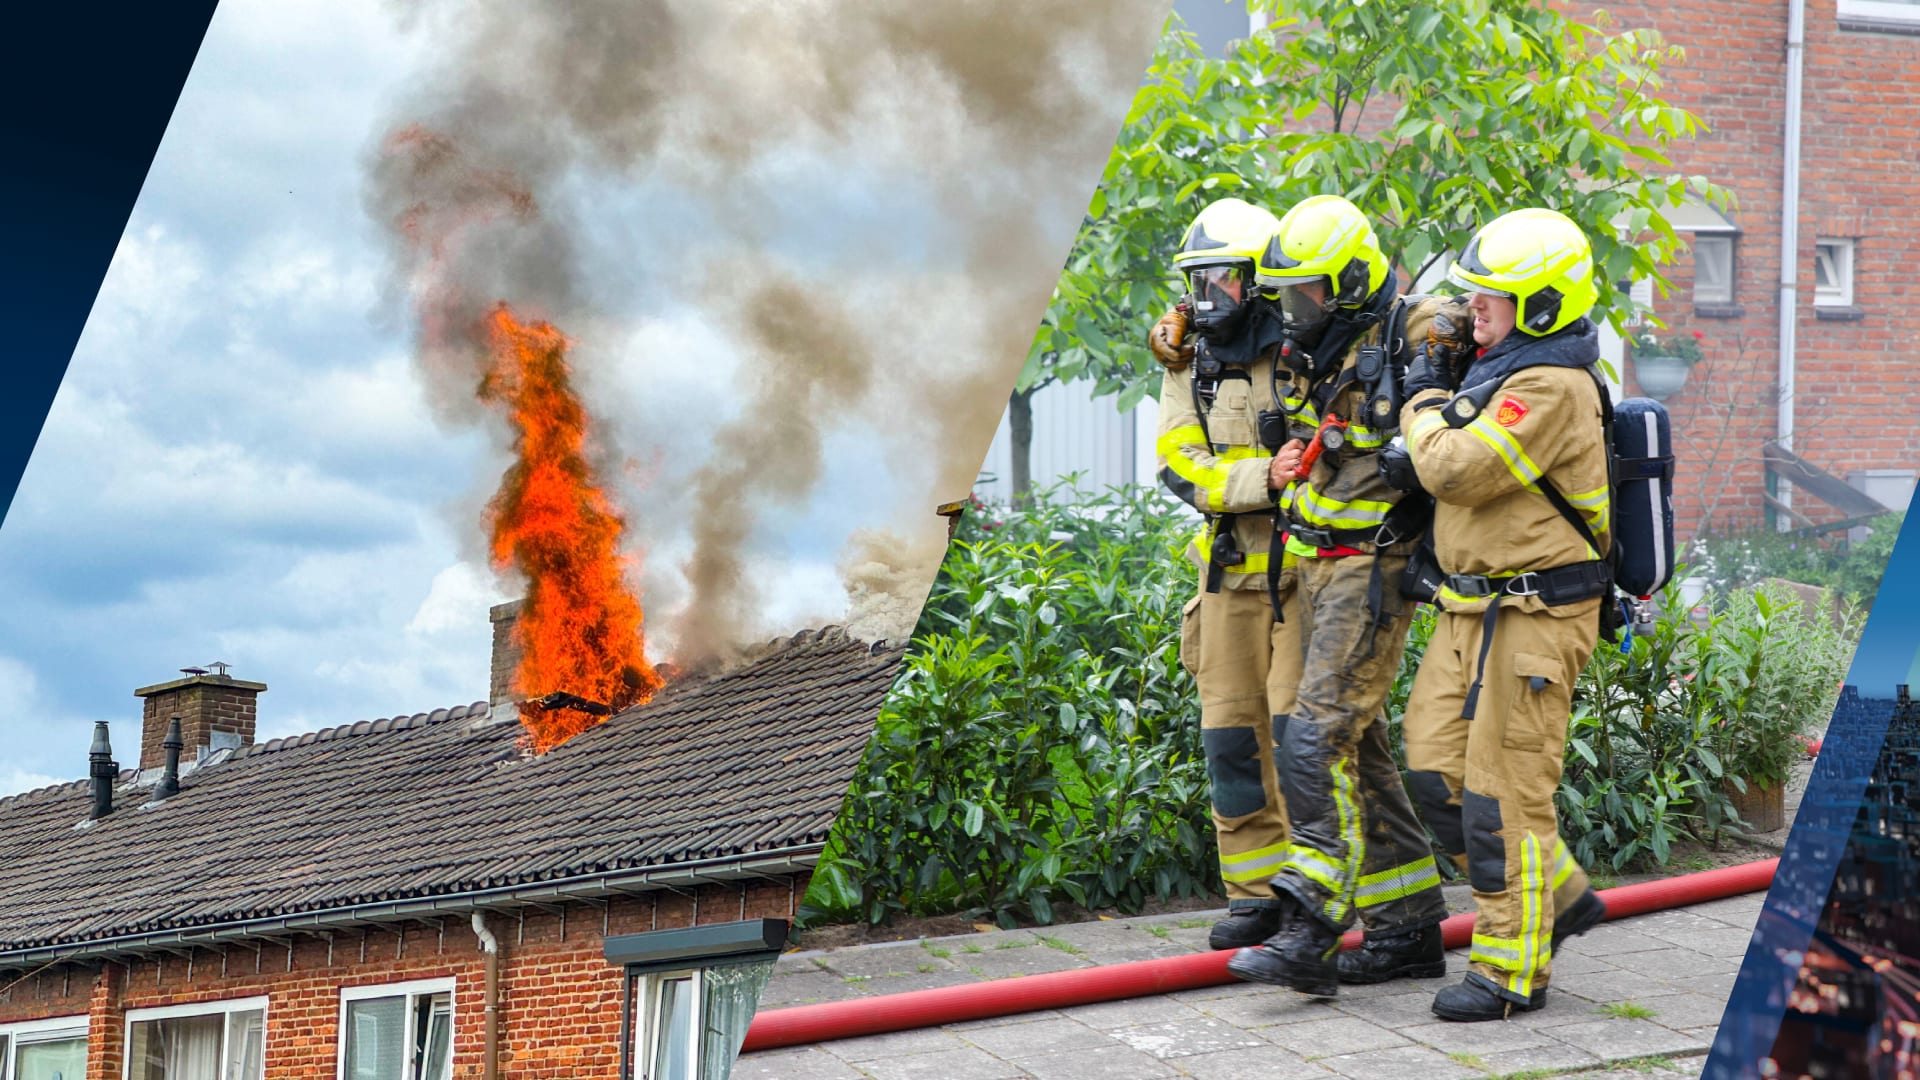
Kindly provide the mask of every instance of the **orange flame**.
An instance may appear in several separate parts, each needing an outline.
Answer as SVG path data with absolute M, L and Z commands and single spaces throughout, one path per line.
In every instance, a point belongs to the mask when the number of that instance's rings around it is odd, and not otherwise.
M 503 302 L 486 317 L 491 366 L 478 391 L 481 400 L 504 406 L 514 431 L 516 459 L 488 508 L 494 564 L 500 569 L 516 566 L 528 580 L 527 600 L 512 632 L 521 657 L 512 682 L 515 694 L 527 699 L 563 691 L 619 709 L 648 700 L 663 682 L 645 656 L 642 605 L 625 584 L 625 564 L 618 547 L 625 523 L 596 482 L 584 453 L 587 419 L 571 383 L 566 337 L 549 322 L 521 322 Z M 546 752 L 601 720 L 577 710 L 548 711 L 523 703 L 520 717 L 535 751 Z

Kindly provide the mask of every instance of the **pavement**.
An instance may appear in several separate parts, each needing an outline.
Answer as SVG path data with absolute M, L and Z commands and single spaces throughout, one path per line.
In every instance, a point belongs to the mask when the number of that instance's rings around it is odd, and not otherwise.
M 1155 1080 L 1177 1076 L 1209 1080 L 1445 1080 L 1522 1075 L 1698 1077 L 1760 910 L 1764 892 L 1606 923 L 1567 943 L 1554 957 L 1547 1005 L 1501 1022 L 1458 1024 L 1441 1021 L 1429 1011 L 1433 993 L 1464 976 L 1466 951 L 1450 952 L 1448 977 L 1344 988 L 1334 1001 L 1316 1001 L 1279 988 L 1239 984 L 748 1054 L 738 1059 L 733 1077 L 787 1080 Z M 792 953 L 782 956 L 760 1001 L 761 1009 L 851 999 L 1204 951 L 1208 928 L 1223 912 L 1186 913 Z M 1471 894 L 1457 885 L 1448 889 L 1450 909 L 1470 910 Z

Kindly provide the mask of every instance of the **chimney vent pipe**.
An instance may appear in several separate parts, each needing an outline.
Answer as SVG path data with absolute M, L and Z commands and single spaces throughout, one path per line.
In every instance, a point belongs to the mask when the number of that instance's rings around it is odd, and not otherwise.
M 96 720 L 93 740 L 89 755 L 89 774 L 91 783 L 92 805 L 90 817 L 96 820 L 113 812 L 113 786 L 118 774 L 118 764 L 113 760 L 107 722 Z
M 160 801 L 179 792 L 179 762 L 184 743 L 181 728 L 181 718 L 175 715 L 171 720 L 166 736 L 162 743 L 165 754 L 165 762 L 162 776 L 154 791 L 154 801 Z

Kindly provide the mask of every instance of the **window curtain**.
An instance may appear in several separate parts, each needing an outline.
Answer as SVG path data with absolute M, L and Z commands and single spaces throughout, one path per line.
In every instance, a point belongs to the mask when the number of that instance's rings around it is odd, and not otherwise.
M 84 1038 L 25 1044 L 17 1046 L 13 1080 L 85 1080 L 87 1043 Z
M 164 1020 L 159 1026 L 165 1062 L 163 1076 L 168 1080 L 220 1080 L 220 1042 L 225 1020 L 224 1014 Z
M 770 959 L 762 962 L 714 967 L 704 971 L 705 991 L 705 1029 L 701 1053 L 702 1059 L 700 1080 L 728 1080 L 734 1060 L 755 1012 L 757 1003 L 774 966 L 774 961 Z

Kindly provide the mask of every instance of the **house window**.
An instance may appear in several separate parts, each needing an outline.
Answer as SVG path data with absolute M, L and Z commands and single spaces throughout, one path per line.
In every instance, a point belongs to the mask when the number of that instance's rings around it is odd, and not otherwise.
M 371 987 L 343 988 L 338 1080 L 450 1080 L 452 1067 L 453 979 L 440 979 Z
M 1854 240 L 1821 238 L 1816 240 L 1815 257 L 1815 285 L 1814 306 L 1819 307 L 1851 307 L 1853 303 L 1854 259 Z
M 1837 0 L 1837 16 L 1842 29 L 1908 33 L 1920 33 L 1920 0 Z
M 85 1080 L 87 1061 L 87 1017 L 76 1016 L 18 1024 L 0 1026 L 0 1080 Z
M 128 1080 L 261 1080 L 264 1075 L 265 997 L 128 1011 L 128 1045 L 125 1076 Z
M 628 1037 L 624 1042 L 621 1076 L 627 1080 L 725 1080 L 779 952 L 787 937 L 787 923 L 774 918 L 612 936 L 605 939 L 605 959 L 626 969 L 626 992 L 623 1009 Z
M 711 966 L 631 975 L 628 988 L 633 1027 L 630 1054 L 633 1080 L 719 1080 L 726 1077 L 774 962 L 769 960 Z
M 1733 240 L 1732 235 L 1695 235 L 1692 245 L 1694 260 L 1694 279 L 1693 300 L 1696 305 L 1728 305 L 1734 303 Z

